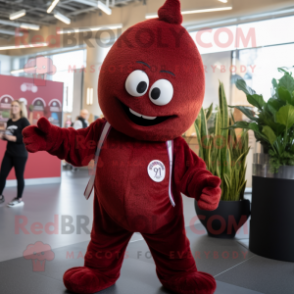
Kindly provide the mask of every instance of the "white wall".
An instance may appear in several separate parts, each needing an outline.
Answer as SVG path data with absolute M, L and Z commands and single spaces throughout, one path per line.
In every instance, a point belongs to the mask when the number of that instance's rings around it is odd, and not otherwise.
M 103 114 L 98 103 L 98 80 L 101 66 L 103 62 L 111 47 L 107 47 L 107 48 L 99 46 L 95 40 L 91 40 L 91 43 L 95 46 L 87 46 L 87 56 L 86 67 L 87 69 L 84 74 L 84 78 L 83 101 L 83 108 L 88 110 L 91 115 L 100 117 Z M 92 87 L 94 96 L 93 99 L 93 105 L 87 105 L 87 89 Z
M 72 121 L 76 121 L 75 120 L 78 115 L 79 117 L 80 111 L 83 107 L 83 71 L 77 70 L 77 72 L 75 72 L 73 77 L 74 81 L 73 88 L 73 97 L 72 116 Z
M 218 104 L 218 93 L 219 81 L 225 84 L 224 85 L 226 95 L 228 103 L 230 103 L 230 81 L 231 75 L 230 71 L 231 61 L 231 52 L 220 52 L 218 53 L 206 54 L 202 55 L 202 58 L 205 70 L 205 96 L 203 106 L 205 108 L 209 107 L 210 104 L 213 103 L 216 105 Z
M 0 55 L 0 74 L 3 75 L 10 75 L 11 67 L 11 57 L 6 55 Z

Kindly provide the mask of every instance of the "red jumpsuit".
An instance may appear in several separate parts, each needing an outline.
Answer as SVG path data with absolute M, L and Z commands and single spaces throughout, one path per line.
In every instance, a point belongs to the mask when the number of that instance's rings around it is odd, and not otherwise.
M 94 219 L 90 242 L 85 257 L 85 267 L 71 269 L 65 273 L 64 280 L 65 284 L 68 289 L 78 293 L 93 293 L 108 287 L 115 283 L 119 276 L 125 249 L 133 233 L 140 232 L 146 241 L 149 247 L 156 264 L 157 274 L 163 285 L 178 293 L 214 293 L 215 283 L 211 276 L 197 271 L 185 232 L 181 193 L 198 200 L 207 201 L 207 205 L 218 203 L 220 195 L 220 179 L 213 176 L 206 169 L 205 163 L 192 152 L 184 140 L 180 136 L 174 140 L 174 146 L 172 180 L 172 190 L 175 203 L 175 208 L 171 204 L 168 193 L 169 177 L 169 158 L 165 142 L 153 142 L 139 141 L 115 130 L 111 129 L 100 154 L 96 174 L 94 189 Z M 96 149 L 105 121 L 97 120 L 87 128 L 78 130 L 71 129 L 63 129 L 50 125 L 46 119 L 42 118 L 38 123 L 39 129 L 32 127 L 24 133 L 25 140 L 28 150 L 31 142 L 40 142 L 30 151 L 44 150 L 76 166 L 86 165 L 94 156 Z M 165 176 L 161 182 L 154 182 L 148 174 L 147 168 L 152 160 L 160 160 L 166 169 Z M 191 282 L 195 288 L 195 292 L 191 292 Z M 44 132 L 44 136 L 40 136 L 40 129 Z

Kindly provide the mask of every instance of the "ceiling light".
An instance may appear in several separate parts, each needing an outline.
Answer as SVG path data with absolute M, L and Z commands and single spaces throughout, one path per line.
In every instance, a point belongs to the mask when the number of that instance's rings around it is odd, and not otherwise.
M 270 16 L 274 16 L 278 15 L 285 14 L 293 13 L 294 11 L 293 7 L 292 9 L 288 9 L 277 11 L 269 12 L 261 14 L 252 15 L 239 18 L 241 19 L 239 20 L 245 20 L 257 18 L 261 18 Z
M 15 70 L 11 71 L 11 74 L 16 74 L 25 72 L 24 71 L 24 69 L 18 69 L 20 70 Z
M 85 32 L 90 31 L 108 30 L 111 30 L 120 29 L 124 26 L 121 24 L 114 24 L 112 25 L 107 25 L 95 27 L 77 28 L 75 28 L 67 30 L 63 30 L 56 32 L 59 34 L 77 33 Z
M 205 13 L 210 12 L 223 11 L 228 10 L 232 10 L 232 7 L 221 7 L 219 8 L 204 9 L 198 10 L 193 10 L 181 11 L 182 15 L 188 14 Z M 159 16 L 156 14 L 146 14 L 146 19 L 156 18 Z
M 54 13 L 54 17 L 58 19 L 64 23 L 66 24 L 70 24 L 71 22 L 71 20 L 69 18 L 62 14 L 56 11 Z
M 232 10 L 232 7 L 223 7 L 219 8 L 215 8 L 207 9 L 196 10 L 182 11 L 182 14 L 192 14 L 199 13 L 214 12 L 219 11 Z
M 38 25 L 25 23 L 20 23 L 12 21 L 4 20 L 0 19 L 0 24 L 3 24 L 9 26 L 18 27 L 31 30 L 38 30 L 41 28 Z
M 155 13 L 151 14 L 146 14 L 145 17 L 147 19 L 157 18 L 158 16 L 158 14 L 153 14 Z
M 227 19 L 209 23 L 196 23 L 191 25 L 187 24 L 186 23 L 185 28 L 189 31 L 196 30 L 204 28 L 211 28 L 215 27 L 219 25 L 225 25 L 231 23 L 235 23 L 239 22 L 244 23 L 245 20 L 251 21 L 251 19 L 261 19 L 266 17 L 273 16 L 289 14 L 294 12 L 294 8 L 290 8 L 292 9 L 286 9 L 278 11 L 274 11 L 261 14 L 251 15 L 238 18 Z
M 216 26 L 221 25 L 237 22 L 239 20 L 236 18 L 231 19 L 224 20 L 208 23 L 200 23 L 193 25 L 185 26 L 185 28 L 189 31 L 198 29 L 207 28 L 211 28 Z
M 20 27 L 20 24 L 16 22 L 5 20 L 0 19 L 0 24 L 3 24 L 9 26 Z
M 108 15 L 111 15 L 112 14 L 112 10 L 106 5 L 100 1 L 98 1 L 97 6 L 98 8 L 102 10 L 102 11 Z
M 31 67 L 33 68 L 24 68 L 16 70 L 12 70 L 11 73 L 11 74 L 15 74 L 22 73 L 28 71 L 30 71 L 36 69 L 36 67 Z
M 40 28 L 40 26 L 38 25 L 23 23 L 21 23 L 20 26 L 20 28 L 24 29 L 33 30 L 39 30 Z
M 20 10 L 20 11 L 10 14 L 9 17 L 10 20 L 14 20 L 19 18 L 25 15 L 26 14 L 26 10 Z
M 74 0 L 72 1 L 80 3 L 94 7 L 97 7 L 97 1 L 87 0 Z
M 17 35 L 18 36 L 23 36 L 23 34 L 21 33 L 16 33 L 16 31 L 12 30 L 0 29 L 0 33 L 3 34 L 15 36 Z
M 54 0 L 51 4 L 47 10 L 47 13 L 51 13 L 56 6 L 59 1 L 60 0 Z
M 38 44 L 22 45 L 18 45 L 20 46 L 15 45 L 11 46 L 6 46 L 0 47 L 0 51 L 7 50 L 19 49 L 34 48 L 41 47 L 45 47 L 49 45 L 48 43 L 36 43 Z
M 227 0 L 218 0 L 219 2 L 226 3 L 229 1 Z

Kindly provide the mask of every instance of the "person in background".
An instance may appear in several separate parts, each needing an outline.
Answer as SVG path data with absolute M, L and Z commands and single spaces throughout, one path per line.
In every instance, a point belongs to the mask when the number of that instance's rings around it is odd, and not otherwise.
M 25 105 L 21 102 L 16 100 L 11 103 L 11 107 L 10 118 L 7 122 L 7 126 L 5 131 L 0 133 L 0 139 L 7 141 L 7 145 L 5 154 L 2 161 L 0 173 L 0 204 L 4 203 L 5 201 L 3 194 L 2 194 L 6 184 L 6 179 L 13 166 L 14 167 L 17 180 L 17 195 L 8 205 L 8 207 L 13 207 L 20 206 L 24 204 L 22 197 L 23 192 L 25 183 L 24 182 L 24 173 L 26 162 L 28 157 L 28 153 L 23 142 L 22 130 L 30 124 L 27 118 L 27 111 Z
M 88 110 L 84 109 L 82 110 L 81 110 L 79 118 L 78 116 L 76 120 L 74 123 L 73 128 L 77 130 L 80 129 L 85 128 L 89 126 L 88 120 L 89 116 L 89 114 Z
M 85 128 L 89 126 L 88 120 L 89 116 L 89 114 L 88 110 L 84 109 L 82 111 L 81 109 L 80 115 L 76 120 L 74 124 L 73 123 L 73 128 L 77 130 L 83 128 Z M 88 165 L 88 169 L 90 175 L 93 170 L 94 166 L 94 160 L 91 160 Z M 77 168 L 75 167 L 73 167 L 73 170 L 77 170 Z
M 67 115 L 66 120 L 64 126 L 65 128 L 69 128 L 69 127 L 73 126 L 73 124 L 71 120 L 71 116 L 69 115 Z
M 77 117 L 75 122 L 72 125 L 73 128 L 77 130 L 79 129 L 86 128 L 89 126 L 88 120 L 89 116 L 89 113 L 87 109 L 84 109 L 80 111 L 80 116 Z M 66 162 L 64 166 L 66 169 L 69 168 L 73 170 L 73 171 L 77 171 L 78 169 L 78 168 L 73 166 L 70 164 Z

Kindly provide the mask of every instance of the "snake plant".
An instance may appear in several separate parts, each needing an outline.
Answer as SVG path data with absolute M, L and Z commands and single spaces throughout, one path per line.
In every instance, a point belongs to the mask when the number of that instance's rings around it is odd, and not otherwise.
M 236 201 L 244 199 L 244 193 L 246 185 L 245 175 L 246 173 L 246 157 L 250 149 L 248 146 L 248 134 L 247 130 L 242 130 L 241 135 L 237 136 L 235 129 L 229 127 L 235 123 L 233 116 L 229 114 L 223 83 L 220 82 L 219 89 L 219 106 L 213 120 L 214 120 L 214 127 L 208 132 L 207 122 L 212 112 L 212 104 L 207 111 L 202 108 L 195 122 L 195 127 L 199 145 L 199 155 L 205 162 L 208 170 L 213 174 L 221 178 L 222 182 L 221 186 L 222 190 L 222 195 L 221 200 L 228 201 Z

